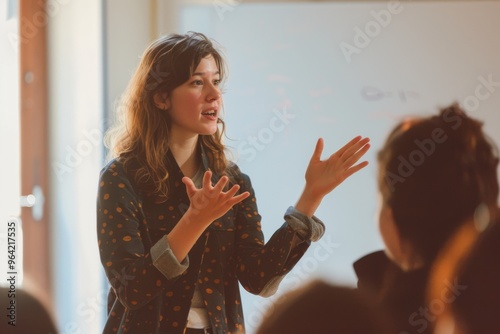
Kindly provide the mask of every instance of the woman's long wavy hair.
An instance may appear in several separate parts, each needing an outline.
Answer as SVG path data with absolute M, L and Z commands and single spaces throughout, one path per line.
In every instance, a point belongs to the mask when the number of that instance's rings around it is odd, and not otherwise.
M 214 58 L 220 73 L 220 79 L 223 80 L 226 72 L 226 65 L 221 54 L 207 37 L 200 33 L 191 32 L 184 35 L 174 34 L 162 37 L 155 41 L 146 49 L 134 74 L 126 90 L 122 96 L 117 112 L 118 116 L 114 125 L 107 132 L 105 138 L 106 145 L 109 150 L 108 159 L 117 158 L 122 162 L 126 170 L 134 163 L 133 173 L 135 181 L 148 193 L 157 197 L 161 200 L 166 200 L 168 193 L 168 183 L 169 173 L 166 160 L 166 155 L 169 149 L 169 133 L 171 126 L 171 120 L 167 112 L 158 108 L 155 103 L 154 98 L 155 94 L 165 94 L 170 95 L 174 89 L 187 81 L 195 70 L 202 59 L 210 55 Z M 225 126 L 223 120 L 219 118 L 219 129 L 212 135 L 199 135 L 199 143 L 203 148 L 207 156 L 210 167 L 216 174 L 227 174 L 229 163 L 225 154 L 225 148 L 222 142 Z

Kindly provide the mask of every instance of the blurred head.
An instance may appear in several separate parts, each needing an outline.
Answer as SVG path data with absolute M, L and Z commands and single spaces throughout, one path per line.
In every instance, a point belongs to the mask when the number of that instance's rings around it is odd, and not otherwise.
M 37 298 L 27 291 L 18 287 L 14 290 L 7 287 L 0 287 L 1 305 L 3 314 L 0 329 L 0 333 L 25 334 L 29 333 L 52 334 L 57 334 L 58 331 L 48 311 Z M 9 324 L 11 321 L 14 325 Z M 11 304 L 14 300 L 15 304 Z
M 165 157 L 168 150 L 173 121 L 178 120 L 186 104 L 181 94 L 183 85 L 187 85 L 200 65 L 209 61 L 210 71 L 214 72 L 210 79 L 210 84 L 214 85 L 215 71 L 219 82 L 224 79 L 226 71 L 224 59 L 211 40 L 199 33 L 189 33 L 184 35 L 174 34 L 162 37 L 155 41 L 146 49 L 121 101 L 118 111 L 118 118 L 114 127 L 108 131 L 106 140 L 110 151 L 110 158 L 118 157 L 123 160 L 125 167 L 131 159 L 139 160 L 142 166 L 136 172 L 136 181 L 148 181 L 152 186 L 151 192 L 161 197 L 166 197 L 168 173 L 165 164 Z M 210 131 L 202 131 L 199 140 L 205 151 L 211 165 L 211 169 L 218 173 L 223 173 L 228 166 L 221 140 L 224 130 L 224 124 L 218 115 Z M 218 98 L 217 105 L 223 105 L 220 95 L 215 93 L 216 88 L 211 87 L 210 98 Z M 175 107 L 175 118 L 171 113 Z M 215 125 L 220 123 L 220 128 Z
M 498 154 L 496 148 L 482 131 L 482 123 L 468 116 L 455 104 L 441 110 L 438 115 L 422 118 L 415 118 L 403 121 L 392 130 L 378 156 L 379 168 L 378 180 L 381 197 L 381 206 L 379 224 L 388 255 L 404 269 L 410 269 L 431 263 L 448 238 L 467 220 L 473 217 L 478 208 L 495 208 L 499 192 L 497 177 Z
M 358 290 L 330 285 L 320 281 L 316 281 L 287 294 L 284 302 L 276 305 L 269 311 L 256 333 L 261 334 L 276 334 L 283 333 L 292 334 L 315 333 L 332 333 L 355 334 L 362 333 L 366 334 L 393 333 L 389 329 L 386 314 L 380 309 L 375 308 L 372 302 L 367 296 L 360 294 Z

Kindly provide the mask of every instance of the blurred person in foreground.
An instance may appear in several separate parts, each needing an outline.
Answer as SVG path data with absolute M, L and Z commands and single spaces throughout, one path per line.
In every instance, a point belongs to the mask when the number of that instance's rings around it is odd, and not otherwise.
M 458 105 L 454 104 L 441 110 L 437 115 L 407 119 L 400 123 L 392 130 L 378 156 L 379 167 L 378 180 L 381 203 L 379 218 L 379 227 L 385 246 L 385 250 L 367 255 L 354 264 L 360 291 L 373 297 L 376 303 L 388 311 L 398 333 L 431 333 L 435 318 L 430 310 L 437 307 L 436 301 L 426 301 L 426 290 L 431 267 L 441 249 L 459 229 L 481 211 L 488 213 L 496 211 L 498 192 L 497 172 L 498 156 L 496 148 L 483 132 L 482 123 L 468 116 Z M 463 287 L 455 281 L 450 281 L 447 287 L 452 299 L 463 293 Z
M 343 334 L 381 334 L 392 333 L 386 316 L 381 309 L 377 309 L 367 296 L 359 293 L 356 289 L 331 285 L 321 281 L 314 281 L 303 287 L 289 293 L 282 297 L 285 301 L 281 304 L 276 305 L 274 310 L 269 311 L 255 334 L 302 334 L 307 333 L 330 334 L 336 333 Z
M 50 314 L 40 301 L 36 297 L 26 290 L 18 287 L 15 289 L 8 287 L 0 287 L 0 307 L 2 311 L 2 318 L 0 324 L 0 333 L 5 334 L 57 334 L 58 332 Z
M 433 268 L 429 291 L 429 300 L 435 303 L 441 302 L 440 307 L 432 310 L 432 316 L 436 318 L 435 334 L 491 334 L 500 332 L 500 263 L 498 259 L 500 252 L 500 220 L 498 212 L 491 216 L 487 214 L 477 215 L 457 232 L 439 256 Z M 461 287 L 461 293 L 452 299 L 448 299 L 449 293 L 447 287 L 447 282 L 454 282 Z

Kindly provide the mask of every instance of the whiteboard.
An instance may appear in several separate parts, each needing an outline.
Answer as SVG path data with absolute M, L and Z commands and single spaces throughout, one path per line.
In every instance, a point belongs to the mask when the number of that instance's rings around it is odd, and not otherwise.
M 319 277 L 340 284 L 354 285 L 356 280 L 351 264 L 362 255 L 383 248 L 377 227 L 376 154 L 390 129 L 405 116 L 435 113 L 440 108 L 457 101 L 473 116 L 485 122 L 485 129 L 498 145 L 500 136 L 500 1 L 468 1 L 430 2 L 356 2 L 273 4 L 248 4 L 224 2 L 224 6 L 184 6 L 180 20 L 180 32 L 199 31 L 214 39 L 223 46 L 230 68 L 224 99 L 228 139 L 226 143 L 232 150 L 241 169 L 251 177 L 256 193 L 266 240 L 282 224 L 284 211 L 297 200 L 304 183 L 303 175 L 317 138 L 322 136 L 325 141 L 325 158 L 357 134 L 371 137 L 372 147 L 366 157 L 371 165 L 349 179 L 324 199 L 316 214 L 328 227 L 322 242 L 313 244 L 301 261 L 283 282 L 275 298 L 307 280 Z M 250 334 L 271 302 L 242 292 L 247 325 Z

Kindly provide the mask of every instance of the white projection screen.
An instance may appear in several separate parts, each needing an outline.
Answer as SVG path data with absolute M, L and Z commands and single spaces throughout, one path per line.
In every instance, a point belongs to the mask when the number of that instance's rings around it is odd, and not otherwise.
M 229 77 L 225 87 L 225 117 L 228 137 L 226 141 L 241 169 L 251 177 L 256 194 L 266 240 L 283 222 L 283 215 L 288 206 L 294 205 L 304 185 L 304 172 L 318 137 L 325 139 L 325 158 L 355 135 L 371 137 L 372 147 L 366 158 L 371 165 L 349 179 L 325 198 L 316 215 L 326 223 L 327 231 L 322 241 L 313 244 L 299 264 L 283 281 L 276 296 L 265 299 L 242 292 L 248 333 L 253 333 L 263 314 L 272 310 L 272 303 L 284 293 L 311 279 L 321 278 L 337 284 L 354 286 L 357 282 L 351 264 L 362 255 L 383 248 L 377 225 L 376 154 L 389 130 L 405 116 L 430 114 L 453 102 L 458 102 L 473 116 L 484 121 L 486 131 L 498 145 L 500 139 L 500 1 L 337 2 L 276 4 L 247 4 L 243 2 L 216 1 L 210 6 L 185 6 L 180 19 L 180 32 L 195 31 L 204 33 L 222 45 L 229 64 Z

